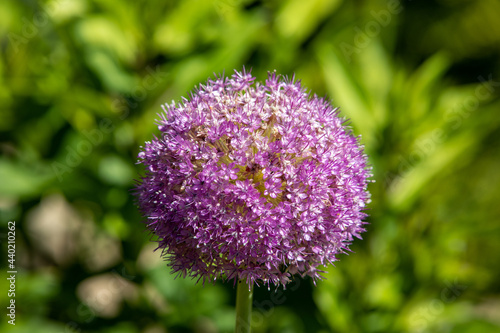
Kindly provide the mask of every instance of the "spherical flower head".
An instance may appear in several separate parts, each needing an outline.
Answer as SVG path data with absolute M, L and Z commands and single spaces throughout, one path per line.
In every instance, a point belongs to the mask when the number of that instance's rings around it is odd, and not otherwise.
M 147 226 L 158 238 L 159 246 L 174 272 L 200 279 L 214 281 L 218 278 L 229 280 L 245 280 L 250 285 L 261 283 L 286 286 L 293 274 L 307 275 L 319 279 L 320 267 L 337 260 L 337 254 L 345 252 L 353 239 L 364 232 L 365 205 L 370 201 L 367 187 L 371 173 L 363 147 L 328 101 L 306 93 L 299 83 L 271 72 L 264 84 L 254 82 L 255 78 L 244 70 L 231 76 L 209 80 L 181 102 L 164 106 L 157 124 L 162 135 L 146 143 L 139 154 L 139 160 L 146 168 L 146 173 L 135 189 L 139 205 L 147 220 Z

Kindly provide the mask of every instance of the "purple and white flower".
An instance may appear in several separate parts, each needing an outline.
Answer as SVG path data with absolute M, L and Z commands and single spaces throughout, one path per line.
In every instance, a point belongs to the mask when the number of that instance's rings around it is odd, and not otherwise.
M 365 205 L 371 200 L 367 187 L 372 174 L 361 144 L 328 101 L 306 92 L 299 83 L 271 72 L 264 84 L 255 82 L 251 74 L 244 70 L 229 77 L 215 78 L 202 85 L 180 103 L 165 105 L 158 123 L 161 136 L 145 143 L 138 160 L 146 167 L 146 173 L 137 186 L 136 194 L 140 208 L 147 219 L 147 226 L 158 238 L 159 245 L 174 272 L 214 282 L 217 278 L 244 280 L 251 286 L 255 283 L 287 285 L 292 274 L 308 275 L 315 279 L 321 278 L 320 267 L 337 260 L 337 254 L 345 252 L 353 239 L 364 232 Z

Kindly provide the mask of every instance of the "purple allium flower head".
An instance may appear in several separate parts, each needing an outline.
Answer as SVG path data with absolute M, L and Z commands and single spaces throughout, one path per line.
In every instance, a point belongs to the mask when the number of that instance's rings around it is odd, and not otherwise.
M 158 238 L 159 246 L 175 272 L 215 282 L 216 278 L 246 280 L 249 285 L 260 283 L 286 286 L 292 274 L 308 275 L 315 279 L 320 278 L 320 266 L 336 261 L 337 254 L 347 251 L 354 236 L 361 238 L 365 205 L 370 201 L 367 187 L 371 173 L 363 147 L 328 101 L 308 94 L 299 83 L 271 72 L 264 84 L 254 82 L 255 78 L 244 70 L 229 77 L 220 77 L 199 86 L 189 99 L 183 98 L 181 103 L 165 105 L 158 124 L 162 136 L 144 144 L 138 160 L 146 167 L 146 173 L 135 189 L 139 205 L 147 219 L 147 226 Z

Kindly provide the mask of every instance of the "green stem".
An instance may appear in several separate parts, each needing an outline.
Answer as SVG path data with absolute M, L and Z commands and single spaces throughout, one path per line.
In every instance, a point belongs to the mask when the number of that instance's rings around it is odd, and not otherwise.
M 250 325 L 251 321 L 252 310 L 252 306 L 253 288 L 249 288 L 245 281 L 238 281 L 236 301 L 236 322 L 235 333 L 250 333 L 251 331 Z

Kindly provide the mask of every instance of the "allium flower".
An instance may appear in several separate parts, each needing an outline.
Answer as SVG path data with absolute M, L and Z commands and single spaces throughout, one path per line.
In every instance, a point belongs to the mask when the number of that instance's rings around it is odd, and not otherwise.
M 199 86 L 189 99 L 183 98 L 182 103 L 165 105 L 158 124 L 162 136 L 146 143 L 139 155 L 139 162 L 145 165 L 147 172 L 135 189 L 140 207 L 147 219 L 147 226 L 159 239 L 159 245 L 175 272 L 213 282 L 216 278 L 245 280 L 250 287 L 255 283 L 287 285 L 292 274 L 309 275 L 314 279 L 321 278 L 319 267 L 335 261 L 337 254 L 345 252 L 355 236 L 359 238 L 363 228 L 364 209 L 369 200 L 367 188 L 371 174 L 363 148 L 334 108 L 326 100 L 306 93 L 299 83 L 270 72 L 265 84 L 252 82 L 256 79 L 244 70 L 229 77 L 220 77 Z

